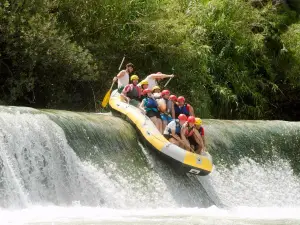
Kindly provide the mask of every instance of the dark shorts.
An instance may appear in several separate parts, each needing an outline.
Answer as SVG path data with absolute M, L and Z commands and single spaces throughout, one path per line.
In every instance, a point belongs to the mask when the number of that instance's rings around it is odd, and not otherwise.
M 193 135 L 187 138 L 190 144 L 191 145 L 193 145 L 196 149 L 198 146 L 198 144 L 195 139 Z
M 146 115 L 150 118 L 152 117 L 156 117 L 160 119 L 161 117 L 160 118 L 160 114 L 161 113 L 157 112 L 150 110 L 151 111 L 147 111 Z
M 129 103 L 129 104 L 134 106 L 137 107 L 141 104 L 140 103 L 139 101 L 135 99 L 131 99 Z
M 168 140 L 173 137 L 171 136 L 173 135 L 168 134 L 163 134 L 166 139 Z
M 118 88 L 118 93 L 120 93 L 120 95 L 125 87 L 123 86 L 122 86 Z

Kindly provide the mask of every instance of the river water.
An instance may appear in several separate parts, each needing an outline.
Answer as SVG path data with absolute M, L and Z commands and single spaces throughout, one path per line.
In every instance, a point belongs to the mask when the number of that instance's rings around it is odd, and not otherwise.
M 126 122 L 109 114 L 92 114 L 50 110 L 36 110 L 28 108 L 8 107 L 0 107 L 0 224 L 142 224 L 208 224 L 239 224 L 300 224 L 300 211 L 299 146 L 300 123 L 292 123 L 281 121 L 236 121 L 204 120 L 206 131 L 208 149 L 213 156 L 215 166 L 213 171 L 209 176 L 199 177 L 192 175 L 178 174 L 165 162 L 150 149 L 143 148 L 143 144 L 139 142 L 135 130 Z

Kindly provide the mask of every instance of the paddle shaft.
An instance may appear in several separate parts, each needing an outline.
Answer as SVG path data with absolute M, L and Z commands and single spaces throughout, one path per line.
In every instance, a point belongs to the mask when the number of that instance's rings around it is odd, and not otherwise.
M 119 71 L 120 70 L 123 64 L 125 59 L 125 54 L 124 56 L 119 67 Z
M 112 90 L 113 86 L 116 81 L 113 81 L 111 86 L 109 90 Z
M 110 96 L 114 83 L 115 85 L 116 80 L 115 79 L 112 83 L 110 88 L 106 94 L 103 100 L 101 105 L 102 105 L 103 108 L 107 106 Z M 124 56 L 119 67 L 119 71 L 120 70 L 122 66 L 125 59 L 125 54 Z
M 120 70 L 124 62 L 126 56 L 124 54 L 124 56 L 122 60 L 118 69 Z M 112 90 L 113 86 L 115 82 L 116 81 L 114 81 L 111 86 L 109 90 Z
M 165 87 L 166 87 L 173 77 L 170 77 L 169 79 L 164 86 Z

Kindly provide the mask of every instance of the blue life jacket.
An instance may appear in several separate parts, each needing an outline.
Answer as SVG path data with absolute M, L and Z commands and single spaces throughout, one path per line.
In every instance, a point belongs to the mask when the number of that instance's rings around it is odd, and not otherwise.
M 176 126 L 175 133 L 178 135 L 182 134 L 181 133 L 181 128 L 182 126 L 180 124 L 178 119 L 175 120 Z M 168 130 L 170 136 L 172 133 L 172 132 L 170 128 Z
M 176 104 L 174 104 L 175 116 L 177 119 L 180 114 L 185 114 L 187 117 L 190 116 L 190 113 L 188 109 L 187 104 L 185 104 L 181 107 L 180 107 Z
M 145 104 L 145 109 L 148 113 L 148 111 L 153 111 L 158 112 L 158 105 L 155 99 L 147 97 L 143 100 L 145 100 L 144 106 Z

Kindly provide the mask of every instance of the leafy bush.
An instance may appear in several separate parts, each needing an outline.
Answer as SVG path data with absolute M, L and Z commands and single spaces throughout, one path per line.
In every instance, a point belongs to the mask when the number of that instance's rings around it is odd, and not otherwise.
M 297 96 L 299 89 L 299 63 L 300 57 L 298 49 L 299 20 L 296 12 L 291 10 L 283 1 L 265 0 L 261 1 L 235 0 L 182 0 L 148 1 L 114 0 L 77 0 L 36 0 L 32 1 L 5 1 L 0 7 L 0 47 L 1 53 L 0 60 L 2 96 L 1 101 L 7 104 L 23 104 L 38 107 L 50 107 L 81 110 L 94 110 L 94 101 L 101 100 L 111 83 L 112 77 L 116 74 L 121 59 L 126 53 L 126 62 L 131 61 L 136 65 L 136 72 L 141 77 L 153 72 L 175 73 L 176 77 L 170 83 L 168 88 L 178 95 L 183 95 L 195 108 L 197 115 L 208 118 L 245 119 L 260 119 L 271 118 L 292 119 L 299 118 L 300 106 Z M 292 8 L 297 10 L 297 4 L 287 1 Z M 291 105 L 295 110 L 290 113 Z

